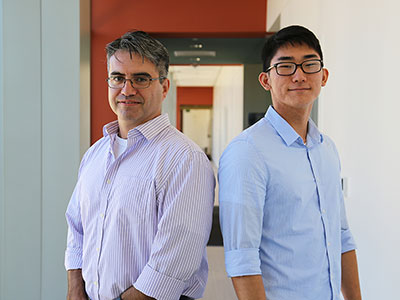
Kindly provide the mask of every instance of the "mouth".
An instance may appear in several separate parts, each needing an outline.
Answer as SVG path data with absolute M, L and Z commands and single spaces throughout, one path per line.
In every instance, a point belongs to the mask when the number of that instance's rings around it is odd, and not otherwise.
M 311 88 L 289 88 L 288 91 L 307 91 L 311 90 Z
M 138 105 L 143 104 L 142 101 L 138 100 L 117 100 L 117 104 L 130 105 Z

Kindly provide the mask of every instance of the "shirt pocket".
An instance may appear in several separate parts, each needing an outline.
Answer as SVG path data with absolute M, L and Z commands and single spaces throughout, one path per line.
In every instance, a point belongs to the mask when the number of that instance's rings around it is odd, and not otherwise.
M 120 221 L 126 220 L 127 224 L 137 223 L 139 224 L 144 222 L 148 217 L 149 213 L 156 202 L 156 196 L 153 181 L 145 178 L 140 178 L 128 176 L 120 176 L 116 180 L 118 183 L 113 191 L 112 199 L 113 199 L 109 205 L 109 209 L 116 211 Z

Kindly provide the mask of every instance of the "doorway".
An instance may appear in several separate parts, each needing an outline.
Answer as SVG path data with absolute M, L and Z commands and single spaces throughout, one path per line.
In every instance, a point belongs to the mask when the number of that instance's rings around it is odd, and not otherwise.
M 196 106 L 180 106 L 181 120 L 181 124 L 182 132 L 188 137 L 192 140 L 205 152 L 207 156 L 211 159 L 212 147 L 212 107 Z

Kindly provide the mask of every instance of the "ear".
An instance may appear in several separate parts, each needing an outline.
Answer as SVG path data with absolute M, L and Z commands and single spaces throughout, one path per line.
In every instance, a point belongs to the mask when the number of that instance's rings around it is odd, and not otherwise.
M 265 90 L 269 91 L 271 88 L 270 81 L 270 77 L 269 79 L 268 73 L 264 72 L 261 72 L 259 75 L 258 79 L 261 85 Z
M 162 89 L 163 101 L 167 95 L 168 92 L 170 87 L 170 82 L 168 78 L 165 78 L 163 82 L 162 83 Z
M 326 69 L 324 67 L 322 71 L 323 73 L 321 86 L 323 87 L 325 86 L 329 76 L 329 71 Z

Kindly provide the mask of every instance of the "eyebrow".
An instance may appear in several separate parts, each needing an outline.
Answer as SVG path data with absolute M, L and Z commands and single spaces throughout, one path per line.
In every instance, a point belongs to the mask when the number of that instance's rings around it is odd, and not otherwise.
M 114 71 L 110 73 L 110 75 L 114 75 L 125 76 L 125 74 L 118 72 Z
M 145 72 L 141 72 L 137 73 L 133 73 L 132 76 L 144 76 L 151 77 L 151 75 L 149 73 Z M 110 73 L 110 75 L 121 76 L 126 76 L 126 74 L 116 71 L 114 71 Z
M 277 59 L 279 61 L 295 60 L 293 56 L 282 56 Z M 306 59 L 317 58 L 319 57 L 315 54 L 309 54 L 304 56 L 303 55 L 303 59 Z

